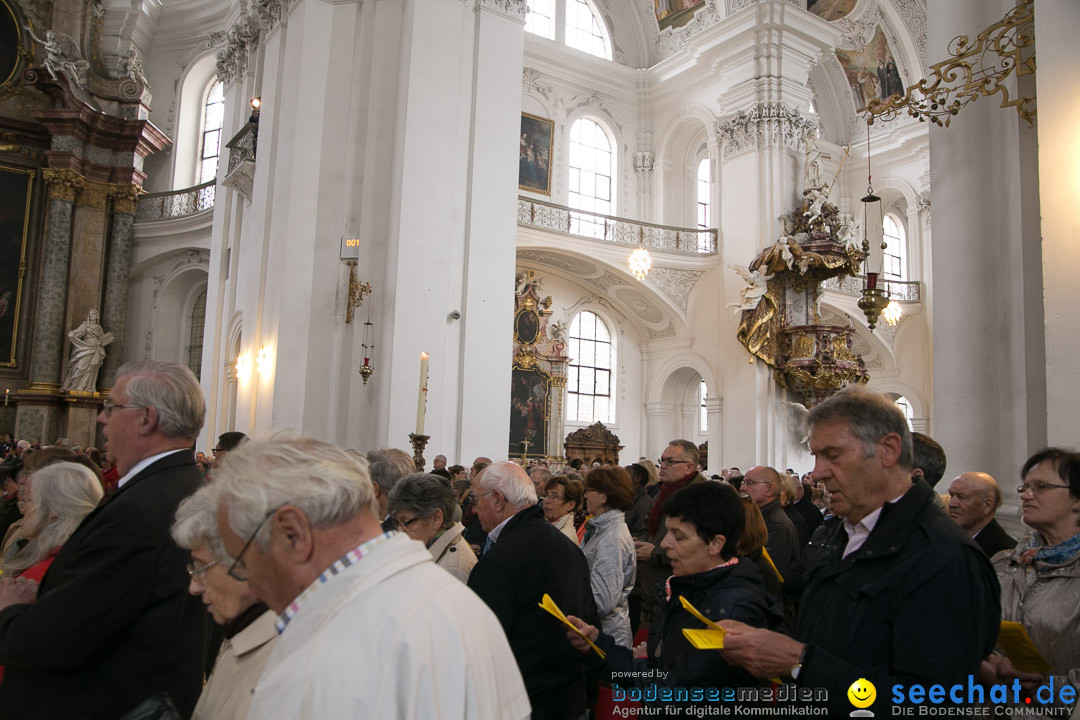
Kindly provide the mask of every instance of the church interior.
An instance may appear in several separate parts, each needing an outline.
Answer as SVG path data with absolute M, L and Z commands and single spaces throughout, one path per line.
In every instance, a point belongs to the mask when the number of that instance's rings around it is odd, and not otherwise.
M 808 472 L 814 467 L 798 422 L 803 409 L 853 381 L 895 398 L 915 429 L 939 441 L 950 459 L 946 477 L 983 470 L 1010 488 L 1025 458 L 1045 445 L 1077 446 L 1080 432 L 1079 216 L 1073 206 L 1080 189 L 1080 81 L 1080 3 L 1060 0 L 0 0 L 0 371 L 6 394 L 0 425 L 14 437 L 96 444 L 96 416 L 121 363 L 138 359 L 180 361 L 198 375 L 208 404 L 200 451 L 226 430 L 263 434 L 287 429 L 361 450 L 426 441 L 425 454 L 467 464 L 475 457 L 629 462 L 657 457 L 670 438 L 689 438 L 706 449 L 708 471 L 762 464 Z M 85 379 L 80 343 L 91 343 L 101 370 Z M 1014 495 L 999 516 L 1016 528 Z M 956 91 L 927 95 L 935 81 Z

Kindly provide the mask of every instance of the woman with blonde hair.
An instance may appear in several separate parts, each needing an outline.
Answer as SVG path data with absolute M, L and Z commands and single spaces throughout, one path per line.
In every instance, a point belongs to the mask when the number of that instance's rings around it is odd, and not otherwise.
M 88 468 L 80 464 L 60 462 L 36 471 L 33 475 L 33 484 L 28 497 L 24 499 L 25 515 L 20 534 L 28 542 L 0 565 L 4 578 L 17 577 L 40 581 L 60 549 L 82 521 L 99 503 L 104 493 L 99 480 Z

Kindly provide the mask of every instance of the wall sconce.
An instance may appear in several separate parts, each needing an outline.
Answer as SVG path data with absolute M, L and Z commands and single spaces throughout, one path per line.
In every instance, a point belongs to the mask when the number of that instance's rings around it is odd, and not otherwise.
M 260 375 L 268 375 L 271 370 L 270 354 L 265 346 L 260 346 L 259 350 L 256 357 L 256 368 Z
M 258 124 L 261 108 L 261 98 L 259 97 L 251 98 L 250 105 L 252 109 L 249 119 L 249 123 Z
M 362 363 L 358 371 L 362 378 L 365 386 L 374 371 L 374 363 L 373 354 L 374 350 L 373 335 L 373 324 L 370 320 L 370 306 L 368 320 L 364 323 L 362 339 Z
M 349 276 L 347 292 L 346 323 L 351 323 L 354 314 L 354 310 L 360 308 L 363 304 L 364 296 L 372 292 L 372 288 L 369 282 L 360 283 L 357 276 L 356 269 L 357 263 L 354 261 L 348 261 L 349 271 Z
M 247 354 L 242 352 L 238 354 L 235 364 L 235 367 L 237 379 L 246 382 L 250 379 L 251 373 L 251 363 L 250 356 Z

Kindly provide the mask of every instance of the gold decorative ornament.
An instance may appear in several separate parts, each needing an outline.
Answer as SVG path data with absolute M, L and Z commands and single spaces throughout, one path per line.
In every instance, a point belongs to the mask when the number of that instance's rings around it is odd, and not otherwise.
M 886 121 L 896 118 L 903 110 L 921 122 L 929 121 L 941 127 L 948 127 L 952 117 L 964 107 L 981 97 L 1000 93 L 1002 97 L 1001 108 L 1014 107 L 1021 118 L 1032 125 L 1036 116 L 1036 97 L 1011 97 L 1006 82 L 1014 73 L 1017 78 L 1036 74 L 1034 46 L 1034 0 L 1021 0 L 1003 19 L 980 32 L 973 43 L 967 35 L 956 36 L 949 44 L 950 57 L 931 66 L 929 76 L 907 88 L 903 96 L 896 94 L 885 100 L 874 98 L 867 105 L 867 124 L 872 124 L 877 116 Z
M 87 207 L 92 209 L 105 210 L 112 190 L 112 186 L 108 184 L 89 181 L 85 181 L 78 193 L 76 197 L 76 204 L 83 207 Z
M 114 211 L 122 213 L 135 214 L 139 198 L 146 192 L 137 185 L 131 184 L 121 184 L 119 185 L 113 185 L 110 190 L 110 194 L 113 199 Z
M 365 295 L 371 293 L 372 289 L 369 282 L 360 283 L 358 279 L 356 270 L 357 264 L 355 261 L 348 261 L 349 273 L 345 323 L 350 324 L 353 318 L 354 310 L 362 306 Z
M 523 351 L 514 355 L 513 362 L 514 367 L 526 370 L 534 368 L 537 364 L 535 355 L 531 352 L 527 351 Z
M 75 203 L 76 192 L 82 188 L 86 181 L 80 174 L 68 169 L 44 168 L 42 173 L 47 189 L 49 199 L 57 199 Z

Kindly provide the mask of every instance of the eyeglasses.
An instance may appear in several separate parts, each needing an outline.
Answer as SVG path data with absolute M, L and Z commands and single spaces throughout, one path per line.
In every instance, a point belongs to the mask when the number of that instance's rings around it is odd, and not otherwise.
M 541 496 L 541 500 L 544 501 L 550 500 L 556 503 L 561 503 L 566 501 L 566 497 L 558 495 L 552 494 L 549 494 Z
M 663 466 L 670 466 L 682 463 L 688 464 L 692 464 L 692 461 L 676 460 L 668 458 L 662 458 L 658 460 L 658 465 Z
M 410 526 L 416 522 L 421 519 L 420 516 L 417 516 L 407 520 L 395 520 L 397 529 L 400 531 L 407 531 Z
M 186 568 L 189 577 L 193 580 L 199 580 L 198 576 L 220 563 L 217 561 L 213 561 L 201 567 L 196 567 L 193 563 L 189 563 Z
M 114 409 L 121 408 L 128 408 L 133 409 L 146 407 L 145 405 L 112 403 L 104 400 L 102 408 L 102 413 L 105 418 L 111 417 Z
M 266 521 L 278 511 L 283 506 L 277 506 L 269 511 L 257 525 L 245 543 L 232 564 L 227 571 L 227 574 L 234 579 L 240 581 L 247 581 L 248 577 L 237 572 L 237 568 L 243 556 L 250 546 Z
M 767 481 L 761 480 L 762 481 L 754 480 L 748 480 L 744 479 L 740 485 L 745 486 L 759 484 L 771 484 L 771 481 Z
M 219 454 L 226 451 L 220 448 L 213 448 L 211 452 L 215 455 Z
M 1017 493 L 1021 495 L 1030 489 L 1034 495 L 1040 495 L 1048 489 L 1057 488 L 1062 488 L 1067 489 L 1071 486 L 1063 484 L 1051 484 L 1039 481 L 1030 482 L 1019 485 L 1016 489 Z

